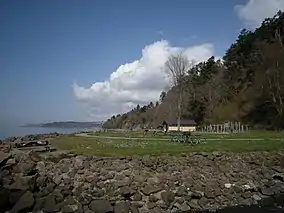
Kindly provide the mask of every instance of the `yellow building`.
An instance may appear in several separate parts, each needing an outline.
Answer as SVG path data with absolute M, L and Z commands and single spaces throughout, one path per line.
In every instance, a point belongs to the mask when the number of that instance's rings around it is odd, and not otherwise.
M 196 127 L 197 125 L 195 121 L 193 120 L 181 120 L 180 123 L 180 131 L 185 132 L 191 132 L 196 131 Z M 172 122 L 168 122 L 168 131 L 178 131 L 178 128 L 177 121 L 170 121 Z

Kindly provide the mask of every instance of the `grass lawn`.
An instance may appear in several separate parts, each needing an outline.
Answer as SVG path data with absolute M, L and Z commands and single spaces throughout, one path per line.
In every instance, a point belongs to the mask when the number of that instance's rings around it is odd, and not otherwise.
M 166 154 L 177 155 L 190 152 L 209 152 L 218 151 L 222 152 L 226 151 L 231 152 L 240 152 L 263 151 L 275 151 L 284 150 L 284 134 L 275 132 L 253 132 L 249 133 L 220 135 L 214 134 L 204 134 L 204 138 L 210 139 L 204 144 L 193 145 L 187 144 L 174 143 L 170 141 L 158 140 L 169 136 L 162 135 L 156 136 L 156 140 L 147 140 L 147 137 L 153 137 L 153 135 L 149 134 L 144 139 L 138 140 L 108 139 L 104 138 L 91 138 L 66 135 L 67 136 L 62 136 L 52 141 L 52 145 L 58 148 L 58 149 L 67 150 L 77 154 L 89 155 L 112 156 L 146 155 L 159 155 Z M 96 133 L 100 136 L 138 137 L 143 137 L 143 133 L 113 133 Z M 249 140 L 255 138 L 263 138 L 264 140 L 259 141 Z M 273 138 L 283 138 L 283 140 L 273 140 Z M 240 138 L 248 139 L 246 140 L 237 140 Z M 226 140 L 228 138 L 231 140 Z
M 247 139 L 250 138 L 269 139 L 273 138 L 284 139 L 284 132 L 263 131 L 249 131 L 251 132 L 241 133 L 235 133 L 229 134 L 225 133 L 221 134 L 213 133 L 195 133 L 201 135 L 202 135 L 202 137 L 210 139 L 218 138 L 219 139 L 226 139 L 243 138 Z M 170 135 L 166 135 L 163 133 L 158 133 L 154 136 L 153 132 L 148 132 L 145 136 L 141 131 L 139 132 L 92 132 L 87 134 L 92 135 L 98 136 L 115 137 L 119 137 L 148 138 L 157 138 L 157 139 L 161 138 L 166 139 L 170 139 Z

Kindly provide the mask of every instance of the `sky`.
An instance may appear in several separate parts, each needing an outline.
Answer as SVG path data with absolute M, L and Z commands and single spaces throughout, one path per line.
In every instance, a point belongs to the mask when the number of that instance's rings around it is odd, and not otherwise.
M 149 0 L 140 1 L 132 0 L 113 1 L 109 0 L 60 0 L 41 1 L 1 0 L 0 8 L 0 123 L 33 123 L 70 120 L 83 121 L 104 120 L 113 114 L 125 112 L 138 104 L 142 105 L 158 99 L 160 94 L 168 85 L 167 77 L 162 68 L 169 55 L 183 50 L 188 58 L 195 63 L 205 60 L 212 56 L 222 57 L 232 42 L 234 42 L 242 28 L 254 29 L 259 26 L 264 18 L 272 16 L 280 9 L 284 10 L 284 0 L 181 0 L 177 1 Z

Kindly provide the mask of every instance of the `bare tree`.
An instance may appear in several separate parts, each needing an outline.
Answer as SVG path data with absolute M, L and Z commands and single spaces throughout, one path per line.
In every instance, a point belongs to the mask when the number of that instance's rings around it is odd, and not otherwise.
M 171 81 L 172 81 L 172 87 L 176 90 L 178 94 L 177 99 L 177 119 L 178 131 L 180 131 L 180 123 L 182 111 L 182 100 L 183 94 L 185 87 L 185 77 L 192 64 L 184 54 L 185 53 L 180 53 L 172 55 L 168 58 L 168 59 L 165 64 L 165 70 L 169 76 Z

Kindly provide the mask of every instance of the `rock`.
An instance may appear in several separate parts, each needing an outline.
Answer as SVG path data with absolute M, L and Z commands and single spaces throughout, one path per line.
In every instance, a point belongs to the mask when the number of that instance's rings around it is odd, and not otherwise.
M 190 201 L 187 203 L 191 208 L 196 209 L 200 209 L 200 207 L 196 201 L 192 200 L 193 201 Z
M 6 196 L 9 194 L 9 190 L 5 188 L 2 188 L 1 186 L 0 193 L 0 209 L 4 211 L 5 210 L 9 207 L 9 196 Z
M 69 196 L 65 198 L 64 202 L 66 205 L 70 205 L 77 204 L 77 201 L 73 198 L 75 197 Z
M 83 165 L 84 162 L 83 161 L 81 157 L 82 156 L 77 156 L 75 159 L 74 164 L 74 168 L 79 170 L 84 168 Z
M 181 212 L 186 212 L 190 211 L 190 206 L 185 203 L 182 204 L 178 207 Z
M 8 159 L 8 161 L 6 163 L 6 165 L 8 165 L 12 166 L 16 164 L 16 160 L 13 158 L 12 158 Z
M 34 203 L 34 199 L 33 194 L 29 191 L 27 191 L 13 207 L 10 212 L 11 213 L 26 212 L 28 211 L 33 207 Z
M 149 201 L 151 202 L 155 202 L 159 200 L 155 195 L 151 194 L 149 197 Z
M 261 197 L 256 194 L 255 193 L 252 197 L 256 202 L 257 200 L 257 202 L 261 200 Z
M 55 196 L 52 194 L 48 195 L 44 200 L 42 210 L 44 210 L 46 212 L 56 212 L 60 210 L 59 206 L 57 204 L 56 206 Z
M 147 196 L 153 193 L 155 193 L 160 191 L 163 189 L 160 187 L 154 186 L 150 184 L 147 184 L 142 190 L 143 194 L 147 195 Z
M 89 205 L 92 200 L 92 198 L 91 194 L 87 193 L 88 192 L 84 192 L 80 195 L 79 200 L 79 202 L 83 205 Z
M 108 202 L 110 201 L 104 200 L 96 200 L 92 201 L 90 205 L 90 209 L 95 213 L 108 213 L 113 211 L 113 209 L 110 203 Z
M 206 206 L 210 201 L 208 201 L 210 200 L 204 197 L 202 197 L 199 201 L 198 199 L 198 204 L 202 207 Z
M 161 197 L 164 202 L 168 205 L 170 205 L 174 200 L 175 196 L 173 192 L 171 191 L 165 191 L 161 193 Z
M 53 178 L 53 182 L 57 185 L 59 185 L 61 183 L 62 177 L 61 175 L 55 175 Z
M 273 175 L 272 178 L 276 180 L 278 180 L 284 182 L 284 173 L 277 173 Z
M 203 197 L 204 193 L 203 193 L 199 191 L 195 191 L 191 193 L 191 197 L 195 199 L 201 199 L 199 198 Z
M 153 202 L 148 202 L 147 204 L 147 208 L 150 209 L 152 209 L 157 206 L 157 204 Z
M 130 204 L 127 202 L 118 202 L 120 203 L 116 203 L 114 209 L 114 213 L 129 213 L 130 209 Z
M 137 206 L 130 206 L 130 212 L 133 213 L 139 213 L 139 210 Z
M 8 198 L 11 205 L 15 205 L 25 193 L 25 191 L 19 190 L 10 190 L 9 194 L 6 194 L 7 199 Z
M 11 157 L 11 154 L 3 153 L 5 152 L 0 151 L 0 167 L 3 167 L 6 163 Z
M 154 207 L 154 208 L 147 212 L 152 213 L 165 213 L 165 211 L 164 211 L 158 207 Z
M 175 195 L 180 197 L 188 195 L 188 192 L 186 187 L 184 186 L 180 186 L 177 191 L 176 193 L 177 194 Z
M 96 188 L 94 190 L 93 188 L 92 194 L 93 196 L 99 198 L 103 196 L 104 195 L 104 191 L 102 189 Z
M 125 197 L 131 197 L 135 192 L 133 189 L 127 186 L 123 186 L 125 187 L 121 187 L 119 190 L 121 195 Z
M 62 195 L 61 191 L 60 191 L 56 189 L 56 190 L 53 191 L 53 195 L 54 193 L 56 203 L 59 203 L 63 201 L 64 200 L 64 196 Z
M 18 175 L 14 178 L 14 181 L 11 185 L 7 186 L 8 189 L 13 190 L 19 190 L 24 191 L 28 190 L 33 191 L 35 184 L 36 176 L 24 176 Z
M 32 171 L 34 171 L 36 167 L 36 163 L 31 160 L 28 156 L 24 156 L 26 157 L 23 159 L 14 166 L 13 168 L 16 173 L 21 173 L 25 175 L 29 175 L 30 174 L 34 172 Z
M 44 202 L 44 198 L 40 198 L 36 197 L 35 200 L 35 204 L 33 210 L 33 212 L 37 212 L 41 210 L 42 210 L 42 209 Z
M 272 196 L 274 194 L 274 190 L 271 188 L 263 188 L 262 187 L 261 192 L 263 195 Z
M 143 201 L 134 201 L 130 204 L 133 206 L 138 207 L 140 207 L 138 208 L 143 207 L 144 203 Z
M 132 198 L 133 201 L 141 201 L 142 199 L 142 195 L 139 193 L 135 193 Z
M 243 188 L 237 185 L 233 185 L 232 187 L 235 192 L 237 193 L 241 193 L 243 190 L 241 189 Z
M 89 207 L 84 206 L 84 210 L 83 208 L 84 213 L 95 213 L 88 208 Z
M 79 209 L 78 205 L 74 204 L 72 205 L 68 205 L 64 206 L 62 210 L 63 212 L 64 213 L 71 213 L 75 212 Z

